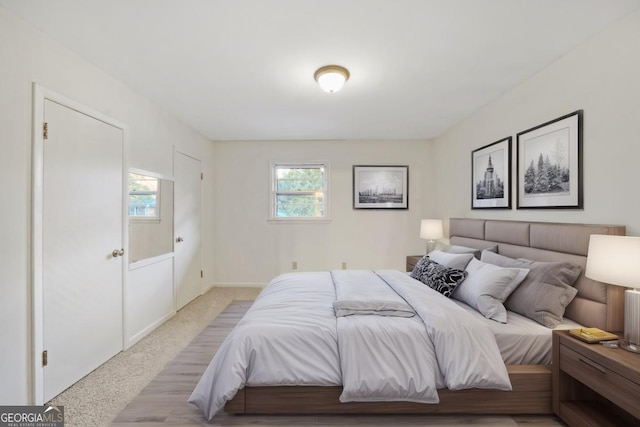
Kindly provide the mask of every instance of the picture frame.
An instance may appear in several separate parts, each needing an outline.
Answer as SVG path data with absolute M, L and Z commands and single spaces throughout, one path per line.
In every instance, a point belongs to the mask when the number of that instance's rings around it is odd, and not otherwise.
M 510 136 L 487 145 L 472 151 L 472 166 L 471 209 L 511 209 L 511 179 L 512 137 Z
M 517 176 L 518 184 L 517 209 L 534 209 L 538 208 L 553 209 L 583 209 L 582 140 L 583 118 L 583 109 L 571 113 L 521 132 L 517 134 Z
M 409 209 L 408 187 L 408 166 L 353 165 L 353 209 Z

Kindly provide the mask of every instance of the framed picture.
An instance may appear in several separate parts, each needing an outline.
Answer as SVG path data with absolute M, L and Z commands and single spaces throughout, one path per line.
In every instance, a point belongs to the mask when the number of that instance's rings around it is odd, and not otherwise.
M 354 209 L 408 209 L 408 166 L 353 166 L 353 205 Z
M 511 209 L 511 153 L 512 137 L 508 137 L 472 151 L 472 209 L 486 209 L 490 208 L 499 209 Z
M 579 110 L 517 134 L 517 168 L 518 190 L 517 208 L 542 208 L 583 209 L 582 168 L 582 141 L 583 111 Z

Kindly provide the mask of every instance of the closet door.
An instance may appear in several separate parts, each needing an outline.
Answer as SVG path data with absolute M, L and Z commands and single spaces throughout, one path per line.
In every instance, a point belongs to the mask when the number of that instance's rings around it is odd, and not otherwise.
M 120 351 L 123 345 L 123 205 L 123 130 L 61 104 L 44 99 L 44 120 L 47 124 L 48 136 L 43 143 L 42 257 L 43 327 L 43 348 L 47 355 L 43 370 L 44 401 L 51 399 Z
M 174 158 L 175 224 L 175 237 L 176 289 L 176 303 L 178 311 L 184 306 L 202 293 L 201 276 L 202 263 L 201 258 L 201 164 L 200 160 L 176 151 Z

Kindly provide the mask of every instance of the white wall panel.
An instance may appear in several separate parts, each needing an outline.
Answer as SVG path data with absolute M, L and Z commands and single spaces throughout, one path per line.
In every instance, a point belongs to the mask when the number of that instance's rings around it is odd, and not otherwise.
M 143 267 L 130 270 L 128 277 L 128 284 L 125 294 L 126 325 L 125 348 L 128 348 L 175 313 L 174 307 L 173 270 L 174 260 L 172 255 L 161 257 L 157 262 L 152 262 Z

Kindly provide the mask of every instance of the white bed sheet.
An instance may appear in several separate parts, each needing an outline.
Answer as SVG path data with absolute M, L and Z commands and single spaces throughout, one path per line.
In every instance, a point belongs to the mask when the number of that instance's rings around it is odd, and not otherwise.
M 487 318 L 465 303 L 451 299 L 458 305 L 470 313 L 494 332 L 498 346 L 505 364 L 510 365 L 535 364 L 550 365 L 552 361 L 552 330 L 522 315 L 509 311 L 507 313 L 507 323 L 503 324 Z M 563 330 L 584 327 L 569 319 L 564 319 L 555 329 Z

